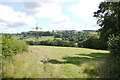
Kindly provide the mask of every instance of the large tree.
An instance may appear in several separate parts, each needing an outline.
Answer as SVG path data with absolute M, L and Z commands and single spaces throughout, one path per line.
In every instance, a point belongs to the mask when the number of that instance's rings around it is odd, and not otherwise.
M 100 27 L 101 25 L 101 29 L 98 31 L 100 31 L 100 35 L 103 40 L 107 41 L 109 36 L 112 34 L 117 35 L 118 35 L 119 32 L 120 34 L 120 1 L 118 2 L 110 2 L 104 1 L 106 2 L 101 2 L 99 6 L 99 9 L 95 12 L 94 13 L 94 17 L 98 18 L 97 25 L 98 23 Z

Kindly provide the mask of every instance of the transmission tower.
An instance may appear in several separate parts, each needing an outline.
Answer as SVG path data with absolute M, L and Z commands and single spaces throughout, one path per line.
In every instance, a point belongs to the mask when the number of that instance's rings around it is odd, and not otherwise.
M 35 28 L 32 29 L 35 29 L 37 32 L 39 29 L 43 29 L 37 26 L 39 25 L 37 23 Z
M 43 28 L 38 27 L 38 24 L 35 25 L 37 26 L 31 29 L 35 29 L 36 31 L 36 39 L 40 38 L 39 37 L 39 36 L 38 30 Z M 43 36 L 41 35 L 40 35 L 41 38 Z

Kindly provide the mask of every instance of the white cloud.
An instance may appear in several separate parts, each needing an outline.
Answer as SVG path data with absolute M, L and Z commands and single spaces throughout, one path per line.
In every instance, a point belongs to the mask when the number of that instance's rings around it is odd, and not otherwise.
M 36 2 L 49 3 L 53 3 L 58 2 L 65 3 L 63 2 L 74 1 L 72 0 L 1 0 L 1 2 Z
M 71 2 L 78 1 L 76 0 L 53 0 L 54 2 L 59 3 Z
M 52 19 L 53 23 L 54 22 L 65 20 L 68 20 L 68 17 L 63 14 L 62 10 L 62 6 L 60 5 L 58 5 L 54 3 L 50 4 L 48 3 L 44 3 L 41 8 L 38 9 L 40 10 L 39 13 L 36 14 L 36 17 L 43 18 L 48 18 Z
M 23 27 L 27 25 L 32 25 L 36 23 L 36 22 L 35 18 L 31 16 L 27 16 L 26 14 L 22 12 L 14 11 L 11 7 L 4 5 L 0 5 L 0 29 L 2 29 L 2 31 L 7 31 L 7 33 L 9 28 L 9 31 L 12 31 L 12 26 L 14 28 L 19 27 Z
M 96 22 L 95 23 L 96 19 L 94 18 L 93 17 L 94 12 L 98 9 L 99 4 L 101 1 L 105 1 L 103 0 L 79 0 L 81 1 L 77 4 L 73 5 L 69 7 L 68 6 L 68 10 L 72 12 L 74 14 L 72 15 L 83 20 L 87 22 L 89 22 L 95 24 Z
M 49 27 L 53 30 L 76 30 L 80 31 L 85 30 L 96 30 L 101 27 L 98 26 L 96 25 L 81 25 L 77 23 L 74 23 L 70 21 L 64 21 L 60 22 L 54 23 Z
M 10 27 L 18 27 L 26 25 L 31 25 L 36 23 L 36 22 L 35 18 L 31 16 L 27 16 L 25 13 L 19 12 L 14 11 L 11 7 L 3 5 L 0 5 L 0 22 L 2 22 L 3 24 L 3 22 L 7 24 L 9 28 Z
M 49 27 L 51 27 L 51 29 L 56 30 L 80 30 L 80 31 L 84 29 L 84 26 L 83 26 L 79 24 L 78 24 L 68 21 L 65 22 L 53 24 Z
M 25 3 L 27 2 L 23 3 L 23 7 L 22 11 L 26 13 L 28 15 L 33 15 L 34 17 L 41 18 L 48 18 L 52 20 L 54 22 L 65 20 L 68 20 L 68 17 L 65 15 L 64 14 L 62 10 L 63 8 L 60 4 L 56 3 L 44 3 L 30 2 Z
M 48 19 L 48 18 L 50 19 L 54 22 L 62 21 L 64 20 L 68 20 L 68 17 L 63 14 L 62 9 L 63 7 L 59 4 L 55 2 L 53 3 L 47 3 L 41 2 L 43 3 L 33 2 L 23 2 L 22 5 L 22 10 L 20 11 L 16 11 L 11 7 L 6 5 L 2 5 L 1 3 L 0 8 L 0 24 L 2 24 L 2 26 L 5 30 L 6 28 L 6 27 L 10 29 L 9 27 L 23 27 L 27 25 L 35 25 L 33 24 L 37 23 L 36 18 L 45 19 L 45 18 Z
M 1 0 L 1 2 L 52 2 L 54 0 Z
M 28 25 L 30 26 L 35 25 L 35 23 L 37 23 L 36 17 L 38 19 L 51 19 L 53 23 L 58 23 L 56 24 L 52 24 L 50 28 L 48 29 L 63 29 L 78 30 L 89 29 L 89 27 L 83 27 L 86 26 L 90 26 L 88 25 L 82 25 L 69 21 L 69 17 L 67 15 L 66 16 L 64 11 L 63 13 L 63 9 L 65 6 L 65 5 L 63 6 L 63 3 L 68 2 L 70 2 L 74 0 L 29 0 L 21 0 L 22 4 L 21 3 L 22 8 L 20 12 L 20 10 L 15 11 L 12 7 L 16 7 L 14 6 L 10 7 L 10 6 L 0 4 L 0 25 L 2 25 L 2 27 L 0 27 L 0 29 L 4 29 L 4 31 L 9 28 L 10 29 L 10 27 L 24 27 L 24 26 Z M 95 23 L 96 19 L 91 16 L 93 16 L 93 12 L 97 10 L 97 6 L 99 5 L 99 1 L 101 0 L 92 0 L 92 2 L 89 0 L 90 1 L 84 0 L 80 0 L 80 1 L 76 6 L 76 4 L 69 7 L 68 10 L 72 12 L 74 16 L 83 20 L 87 22 L 91 23 L 91 25 L 97 24 Z M 12 28 L 8 31 L 15 31 L 15 29 L 13 30 Z M 18 2 L 18 0 L 13 0 L 11 1 L 15 2 L 13 1 Z M 74 1 L 78 1 L 79 0 L 75 0 Z M 8 2 L 10 2 L 9 0 Z M 46 24 L 47 26 L 47 23 Z
M 0 32 L 9 33 L 16 33 L 16 30 L 13 28 L 9 29 L 4 29 Z

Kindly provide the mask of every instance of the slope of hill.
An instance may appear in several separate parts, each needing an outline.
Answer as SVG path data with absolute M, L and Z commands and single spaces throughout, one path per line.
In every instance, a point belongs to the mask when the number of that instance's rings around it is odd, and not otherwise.
M 102 50 L 98 50 L 82 48 L 62 47 L 38 46 L 30 46 L 29 48 L 29 52 L 21 55 L 17 55 L 13 57 L 15 58 L 10 59 L 12 58 L 3 59 L 3 78 L 88 78 L 95 77 L 96 72 L 95 67 L 97 64 L 97 63 L 101 62 L 101 60 L 110 52 Z

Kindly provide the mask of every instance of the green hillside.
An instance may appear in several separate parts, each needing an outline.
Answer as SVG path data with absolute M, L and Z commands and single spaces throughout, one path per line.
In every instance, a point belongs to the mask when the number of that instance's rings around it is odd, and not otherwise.
M 29 52 L 21 55 L 20 54 L 16 55 L 12 58 L 9 58 L 3 59 L 3 77 L 8 78 L 87 78 L 96 77 L 95 75 L 97 74 L 95 68 L 99 62 L 103 60 L 105 56 L 107 56 L 109 52 L 107 51 L 102 50 L 98 50 L 82 48 L 63 47 L 59 47 L 41 46 L 30 46 L 29 48 Z

